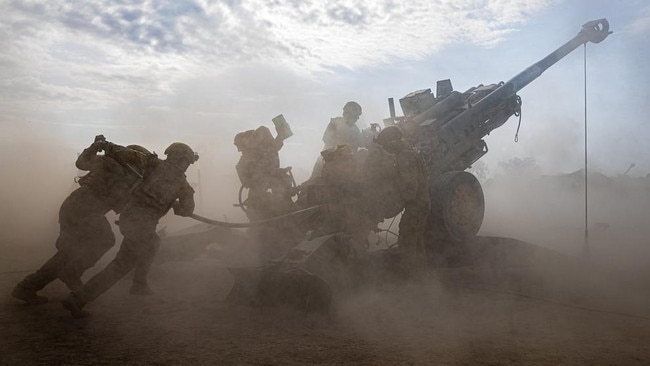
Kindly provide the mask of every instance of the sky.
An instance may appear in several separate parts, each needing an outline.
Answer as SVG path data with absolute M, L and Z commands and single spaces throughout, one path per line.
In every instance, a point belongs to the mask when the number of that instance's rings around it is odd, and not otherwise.
M 0 166 L 5 172 L 3 197 L 31 187 L 27 182 L 39 181 L 18 168 L 41 171 L 58 182 L 69 182 L 76 154 L 89 145 L 98 133 L 121 145 L 137 143 L 159 153 L 173 141 L 183 141 L 199 152 L 201 159 L 188 173 L 191 179 L 204 179 L 204 191 L 223 190 L 221 179 L 234 179 L 238 154 L 232 140 L 236 133 L 263 125 L 272 128 L 271 118 L 283 113 L 294 133 L 281 152 L 282 166 L 292 166 L 298 181 L 306 179 L 322 146 L 321 136 L 330 118 L 340 115 L 344 103 L 354 99 L 364 108 L 359 124 L 362 128 L 389 116 L 387 98 L 399 99 L 412 91 L 435 87 L 437 80 L 450 79 L 459 92 L 476 85 L 506 81 L 574 37 L 586 21 L 607 17 L 613 34 L 600 43 L 586 47 L 588 168 L 611 175 L 622 174 L 633 162 L 632 177 L 650 174 L 650 154 L 648 112 L 650 76 L 646 66 L 650 55 L 650 5 L 647 1 L 477 0 L 348 1 L 272 0 L 185 1 L 181 0 L 99 0 L 79 2 L 62 1 L 2 0 L 0 4 L 0 150 Z M 584 167 L 585 98 L 584 51 L 580 46 L 521 91 L 523 108 L 519 142 L 513 142 L 518 120 L 514 117 L 486 138 L 490 151 L 482 160 L 493 174 L 502 162 L 515 158 L 534 158 L 544 174 L 570 173 Z M 9 180 L 22 182 L 10 186 Z

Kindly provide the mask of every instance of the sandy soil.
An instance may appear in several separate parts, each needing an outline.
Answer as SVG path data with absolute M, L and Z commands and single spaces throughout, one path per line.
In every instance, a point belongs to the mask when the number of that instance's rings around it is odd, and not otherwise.
M 376 284 L 339 297 L 330 316 L 307 314 L 284 308 L 255 308 L 226 304 L 224 299 L 233 282 L 226 259 L 202 256 L 190 262 L 167 262 L 154 265 L 151 281 L 156 294 L 147 298 L 128 295 L 130 281 L 128 277 L 86 308 L 92 313 L 90 318 L 73 320 L 59 303 L 68 292 L 60 282 L 53 283 L 42 292 L 51 302 L 38 306 L 26 306 L 10 297 L 11 289 L 26 273 L 2 273 L 0 281 L 0 365 L 341 365 L 645 365 L 650 364 L 650 294 L 615 277 L 611 274 L 547 252 L 533 255 L 534 250 L 523 256 L 495 256 L 477 265 L 432 270 L 427 279 Z M 13 270 L 19 265 L 36 267 L 47 253 L 19 253 L 14 250 L 13 255 L 24 262 L 4 267 Z M 497 267 L 492 259 L 501 258 Z

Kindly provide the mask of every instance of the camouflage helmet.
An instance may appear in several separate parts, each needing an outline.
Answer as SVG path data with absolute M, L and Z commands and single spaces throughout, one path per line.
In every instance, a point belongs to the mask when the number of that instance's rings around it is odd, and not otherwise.
M 401 140 L 403 134 L 401 130 L 398 126 L 394 125 L 390 125 L 381 130 L 379 134 L 376 139 L 376 142 L 380 145 L 385 147 L 392 142 Z
M 247 150 L 255 146 L 252 142 L 255 130 L 248 130 L 243 132 L 237 133 L 234 138 L 234 144 L 239 151 Z
M 142 146 L 136 144 L 126 146 L 127 150 L 128 149 L 134 150 L 147 155 L 151 154 L 151 152 Z
M 192 164 L 198 160 L 198 155 L 187 145 L 183 143 L 178 142 L 174 142 L 165 149 L 164 154 L 170 157 L 176 157 L 185 159 Z
M 356 102 L 352 101 L 349 101 L 344 105 L 343 110 L 344 113 L 348 113 L 354 115 L 358 117 L 362 114 L 362 109 L 360 105 Z

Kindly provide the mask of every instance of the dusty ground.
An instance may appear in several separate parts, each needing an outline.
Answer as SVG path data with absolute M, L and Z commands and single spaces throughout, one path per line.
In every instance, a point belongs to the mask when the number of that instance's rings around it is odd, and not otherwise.
M 143 298 L 128 295 L 129 277 L 87 307 L 92 314 L 91 318 L 75 320 L 58 303 L 68 293 L 60 282 L 54 283 L 41 292 L 50 298 L 50 303 L 34 307 L 26 306 L 10 297 L 10 290 L 26 273 L 5 273 L 21 268 L 35 268 L 49 252 L 17 252 L 14 248 L 11 262 L 4 262 L 0 279 L 0 364 L 7 365 L 298 365 L 312 364 L 335 365 L 560 365 L 650 365 L 650 292 L 643 281 L 631 284 L 611 274 L 550 253 L 492 256 L 478 265 L 432 271 L 427 279 L 416 282 L 385 283 L 358 290 L 341 298 L 330 316 L 307 314 L 279 308 L 251 308 L 227 304 L 223 301 L 232 283 L 226 259 L 203 256 L 191 262 L 169 262 L 155 265 L 151 277 L 155 295 Z

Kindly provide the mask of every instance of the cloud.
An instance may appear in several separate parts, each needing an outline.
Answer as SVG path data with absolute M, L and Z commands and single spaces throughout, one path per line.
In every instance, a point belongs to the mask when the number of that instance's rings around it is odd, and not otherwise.
M 310 69 L 318 69 L 324 67 L 344 67 L 352 69 L 360 67 L 387 63 L 394 59 L 420 60 L 436 52 L 452 42 L 467 42 L 482 45 L 489 45 L 499 41 L 503 36 L 512 31 L 512 26 L 526 22 L 531 15 L 549 5 L 549 2 L 518 2 L 488 1 L 414 1 L 406 2 L 384 1 L 361 1 L 303 2 L 298 6 L 289 6 L 292 1 L 275 1 L 276 6 L 263 6 L 264 1 L 250 1 L 243 7 L 249 9 L 257 24 L 264 25 L 271 41 L 278 45 L 277 49 L 289 51 L 288 61 Z M 507 8 L 511 11 L 503 12 Z
M 305 75 L 337 68 L 355 69 L 368 66 L 384 65 L 398 59 L 421 60 L 453 42 L 466 42 L 487 46 L 493 45 L 554 1 L 550 0 L 509 1 L 497 0 L 434 1 L 426 0 L 403 2 L 389 0 L 381 1 L 251 0 L 231 1 L 121 0 L 98 0 L 72 4 L 62 0 L 43 2 L 31 0 L 14 0 L 3 5 L 0 26 L 0 43 L 5 51 L 0 58 L 1 97 L 23 102 L 47 99 L 103 107 L 129 100 L 138 95 L 154 96 L 172 93 L 174 83 L 191 75 L 214 72 L 235 65 L 264 62 L 271 65 L 283 65 Z
M 650 34 L 650 6 L 646 6 L 640 11 L 638 15 L 628 26 L 624 28 L 624 31 L 628 31 L 638 36 L 646 36 Z

